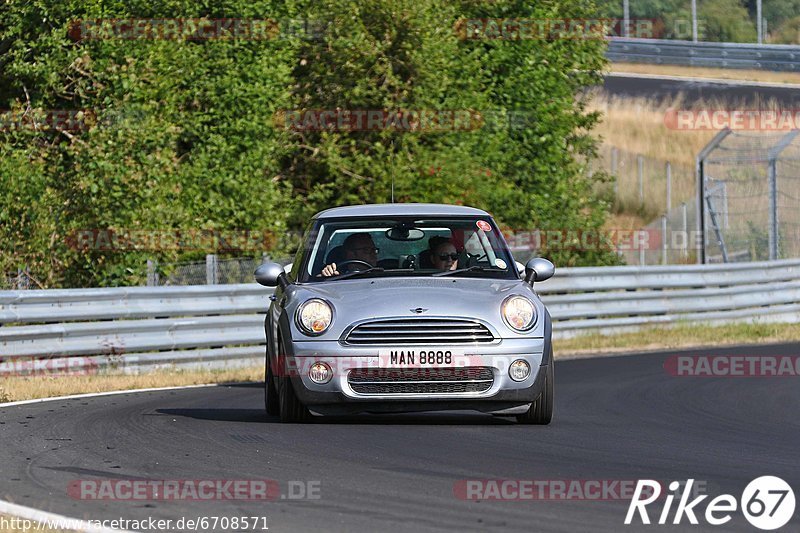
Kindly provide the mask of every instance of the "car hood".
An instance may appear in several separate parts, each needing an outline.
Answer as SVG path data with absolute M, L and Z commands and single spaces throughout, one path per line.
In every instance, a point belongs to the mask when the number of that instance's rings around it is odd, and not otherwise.
M 435 278 L 376 278 L 353 280 L 344 280 L 294 286 L 290 298 L 292 305 L 285 309 L 293 314 L 297 306 L 308 299 L 315 297 L 327 300 L 334 306 L 334 322 L 329 331 L 317 339 L 322 340 L 338 339 L 346 328 L 353 323 L 365 320 L 393 317 L 425 317 L 446 316 L 478 319 L 488 323 L 503 337 L 519 337 L 504 325 L 500 313 L 500 306 L 507 297 L 517 294 L 530 298 L 536 306 L 541 318 L 544 313 L 544 307 L 529 285 L 520 280 L 505 280 L 449 277 Z M 542 336 L 541 326 L 543 321 L 539 319 L 536 328 L 523 336 Z M 420 313 L 413 310 L 425 310 Z

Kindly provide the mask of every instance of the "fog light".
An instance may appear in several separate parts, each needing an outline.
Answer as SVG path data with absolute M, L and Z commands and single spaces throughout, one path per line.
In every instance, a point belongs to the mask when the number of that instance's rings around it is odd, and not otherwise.
M 530 365 L 524 360 L 516 360 L 509 366 L 509 376 L 515 381 L 522 381 L 526 379 L 530 374 Z
M 324 384 L 329 382 L 332 378 L 332 371 L 329 365 L 323 362 L 316 362 L 310 367 L 308 375 L 313 382 L 319 384 Z

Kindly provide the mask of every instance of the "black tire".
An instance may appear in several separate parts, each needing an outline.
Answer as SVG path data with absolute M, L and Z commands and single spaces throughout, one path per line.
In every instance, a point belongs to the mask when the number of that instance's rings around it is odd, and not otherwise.
M 280 414 L 279 399 L 275 378 L 271 364 L 269 355 L 268 354 L 266 359 L 265 382 L 265 407 L 268 416 L 276 416 Z
M 283 377 L 280 390 L 280 411 L 279 413 L 281 422 L 288 423 L 303 423 L 311 421 L 312 415 L 296 396 L 290 377 Z
M 312 415 L 297 397 L 294 390 L 291 380 L 291 375 L 280 376 L 280 386 L 278 391 L 279 399 L 279 414 L 281 422 L 288 423 L 302 423 L 311 421 Z M 284 346 L 283 341 L 280 337 L 278 346 L 282 349 L 279 357 L 285 357 L 288 352 Z M 282 367 L 286 367 L 285 359 L 282 363 Z
M 517 415 L 517 422 L 524 424 L 547 425 L 551 422 L 553 416 L 554 396 L 554 364 L 551 356 L 550 364 L 546 366 L 544 386 L 538 399 L 532 403 L 528 411 L 522 415 Z

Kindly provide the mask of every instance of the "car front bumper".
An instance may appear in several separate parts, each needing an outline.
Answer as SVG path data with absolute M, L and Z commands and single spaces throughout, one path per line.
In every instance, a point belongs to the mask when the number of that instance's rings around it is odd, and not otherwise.
M 293 342 L 290 346 L 291 353 L 285 354 L 276 374 L 289 377 L 298 397 L 310 410 L 320 414 L 344 414 L 362 412 L 397 412 L 466 409 L 510 415 L 525 412 L 531 403 L 537 399 L 543 387 L 545 366 L 553 363 L 549 359 L 549 342 L 542 338 L 504 339 L 489 345 L 475 345 L 452 347 L 460 352 L 449 365 L 443 364 L 430 366 L 414 365 L 400 366 L 392 365 L 377 346 L 345 346 L 335 341 L 313 341 Z M 454 367 L 489 367 L 494 379 L 488 389 L 480 392 L 416 393 L 378 393 L 365 394 L 354 391 L 347 379 L 352 369 L 377 368 L 450 368 Z M 307 371 L 315 361 L 327 363 L 333 371 L 333 377 L 327 384 L 313 383 Z M 510 364 L 519 358 L 527 361 L 531 368 L 530 376 L 521 381 L 512 380 L 508 372 Z

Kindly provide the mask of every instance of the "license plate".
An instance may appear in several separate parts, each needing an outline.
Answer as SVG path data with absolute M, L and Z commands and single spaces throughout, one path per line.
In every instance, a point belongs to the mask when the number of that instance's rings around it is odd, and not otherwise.
M 390 367 L 416 367 L 439 366 L 452 366 L 457 364 L 464 359 L 464 351 L 447 348 L 397 348 L 395 349 L 383 349 L 379 350 L 379 357 L 381 366 Z

